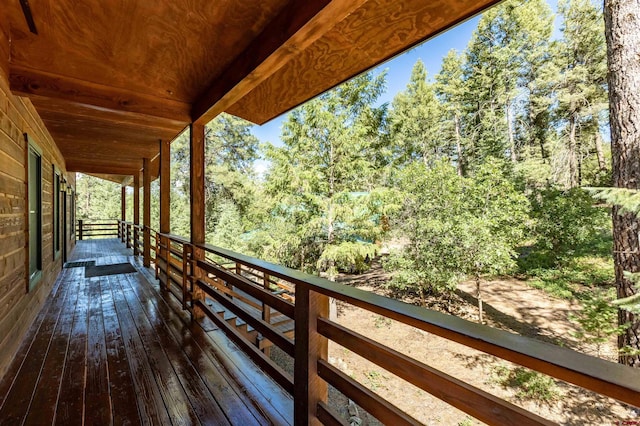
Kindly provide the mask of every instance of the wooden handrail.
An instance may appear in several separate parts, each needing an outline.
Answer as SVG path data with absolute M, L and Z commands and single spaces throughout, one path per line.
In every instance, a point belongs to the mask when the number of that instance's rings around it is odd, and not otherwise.
M 636 406 L 640 405 L 640 371 L 635 369 L 533 339 L 468 321 L 457 317 L 426 309 L 304 273 L 296 270 L 217 247 L 205 244 L 200 247 L 221 256 L 247 264 L 252 264 L 254 268 L 297 284 L 310 286 L 314 291 L 462 344 L 543 373 Z
M 547 420 L 399 353 L 328 319 L 323 300 L 335 299 L 442 337 L 635 406 L 640 406 L 640 371 L 564 348 L 388 298 L 208 244 L 193 245 L 181 236 L 152 232 L 156 239 L 156 270 L 168 276 L 174 262 L 163 258 L 158 249 L 163 246 L 166 254 L 184 265 L 173 272 L 184 279 L 182 303 L 186 305 L 189 294 L 197 288 L 259 332 L 286 353 L 294 356 L 296 376 L 293 383 L 266 357 L 244 340 L 240 346 L 270 375 L 298 398 L 307 401 L 296 406 L 296 423 L 303 424 L 307 414 L 313 412 L 329 423 L 339 422 L 324 403 L 322 387 L 329 383 L 381 420 L 399 424 L 416 422 L 411 417 L 329 364 L 322 352 L 327 340 L 333 341 L 458 408 L 487 423 L 550 424 Z M 201 300 L 189 300 L 191 307 L 197 305 L 237 342 L 243 339 L 242 335 L 219 317 Z M 285 336 L 270 323 L 272 312 L 295 319 L 295 337 Z M 278 285 L 274 277 L 286 282 L 287 291 L 295 291 L 302 300 L 291 303 L 272 291 L 271 285 Z M 189 254 L 194 248 L 222 260 L 219 264 L 209 258 L 191 259 Z M 246 309 L 262 308 L 263 317 L 257 318 Z M 246 295 L 258 302 L 244 303 L 240 294 Z M 320 391 L 310 392 L 309 387 L 319 386 Z M 202 271 L 199 279 L 194 279 L 196 270 Z M 228 261 L 231 267 L 223 267 Z
M 106 219 L 90 220 L 78 219 L 75 224 L 78 238 L 80 240 L 95 237 L 112 236 L 114 237 L 119 236 L 119 222 L 115 220 L 111 221 Z

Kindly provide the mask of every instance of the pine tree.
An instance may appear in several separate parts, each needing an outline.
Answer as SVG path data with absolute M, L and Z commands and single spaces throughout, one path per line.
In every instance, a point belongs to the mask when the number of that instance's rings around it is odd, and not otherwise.
M 562 39 L 559 44 L 558 63 L 560 69 L 557 120 L 564 127 L 563 138 L 566 154 L 563 163 L 568 164 L 565 181 L 566 185 L 570 187 L 582 186 L 583 180 L 583 165 L 585 153 L 589 152 L 589 141 L 600 142 L 594 135 L 598 133 L 603 116 L 606 118 L 606 53 L 602 12 L 591 0 L 564 0 L 559 3 L 559 12 L 563 16 Z M 602 151 L 601 147 L 595 146 L 597 151 Z
M 639 189 L 640 177 L 640 127 L 640 63 L 637 58 L 640 57 L 640 5 L 638 0 L 605 0 L 604 5 L 608 67 L 608 78 L 613 169 L 613 185 L 620 188 Z M 613 216 L 614 255 L 617 297 L 621 300 L 637 294 L 633 282 L 625 276 L 624 271 L 635 273 L 640 272 L 640 243 L 638 233 L 640 222 L 633 213 L 624 213 L 616 206 Z M 619 325 L 627 323 L 632 324 L 618 340 L 619 349 L 627 346 L 636 351 L 640 350 L 640 317 L 627 310 L 619 309 L 618 320 Z M 640 368 L 640 354 L 628 355 L 620 354 L 619 362 Z
M 448 52 L 443 61 L 441 70 L 436 76 L 435 92 L 440 101 L 442 110 L 440 128 L 441 126 L 443 141 L 447 140 L 454 145 L 455 151 L 453 158 L 455 162 L 459 176 L 465 176 L 467 167 L 466 150 L 466 146 L 467 142 L 464 136 L 463 123 L 464 105 L 465 87 L 463 77 L 463 58 L 454 50 Z
M 283 147 L 270 146 L 266 156 L 272 163 L 265 185 L 272 199 L 273 216 L 284 218 L 284 224 L 278 220 L 267 222 L 266 227 L 281 232 L 280 236 L 261 236 L 269 241 L 280 240 L 284 248 L 275 250 L 286 255 L 280 260 L 287 265 L 310 271 L 324 270 L 331 279 L 336 271 L 336 258 L 328 255 L 336 252 L 335 248 L 344 242 L 373 241 L 379 232 L 380 226 L 368 208 L 374 204 L 369 203 L 379 176 L 375 170 L 372 135 L 379 132 L 379 111 L 373 105 L 384 89 L 385 75 L 363 74 L 291 112 L 284 123 L 282 137 Z M 322 257 L 324 264 L 317 264 Z
M 418 60 L 414 65 L 410 79 L 406 89 L 395 96 L 392 104 L 393 108 L 389 117 L 392 145 L 394 149 L 394 156 L 398 165 L 407 163 L 417 159 L 421 160 L 426 164 L 432 164 L 442 158 L 450 158 L 452 154 L 450 149 L 441 137 L 440 124 L 440 105 L 435 96 L 433 84 L 427 80 L 427 71 L 422 61 Z

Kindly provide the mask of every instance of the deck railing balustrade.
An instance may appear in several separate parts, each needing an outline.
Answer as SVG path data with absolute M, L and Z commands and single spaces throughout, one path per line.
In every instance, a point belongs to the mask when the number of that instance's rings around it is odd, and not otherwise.
M 329 297 L 400 322 L 598 393 L 640 407 L 640 371 L 567 349 L 391 299 L 207 244 L 193 245 L 186 238 L 151 231 L 156 275 L 164 289 L 170 292 L 195 319 L 206 316 L 221 329 L 271 377 L 294 397 L 295 424 L 304 424 L 315 415 L 324 424 L 345 424 L 327 404 L 327 384 L 331 385 L 385 424 L 414 424 L 418 421 L 364 386 L 328 362 L 327 355 L 328 341 L 332 341 L 487 424 L 552 424 L 545 419 L 449 375 L 358 333 L 346 326 L 329 319 Z M 294 359 L 294 375 L 289 374 L 269 357 L 269 348 L 275 346 Z
M 81 240 L 96 238 L 106 238 L 119 236 L 120 234 L 121 221 L 113 220 L 97 219 L 99 220 L 78 220 L 76 226 L 76 234 L 78 239 Z

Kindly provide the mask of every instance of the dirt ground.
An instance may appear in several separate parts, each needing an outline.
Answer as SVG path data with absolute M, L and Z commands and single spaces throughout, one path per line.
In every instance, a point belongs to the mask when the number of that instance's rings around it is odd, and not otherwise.
M 516 395 L 518 388 L 501 385 L 497 375 L 502 366 L 513 370 L 514 365 L 494 357 L 352 306 L 339 303 L 337 321 L 364 335 L 421 361 L 428 365 L 560 424 L 571 425 L 605 425 L 622 424 L 626 421 L 640 421 L 637 412 L 611 399 L 600 396 L 557 380 L 553 387 L 558 395 L 549 402 L 519 399 Z M 568 318 L 569 314 L 579 309 L 578 303 L 552 297 L 517 280 L 507 279 L 483 283 L 485 321 L 488 325 L 596 355 L 596 347 L 582 344 L 572 335 L 577 328 Z M 332 343 L 329 350 L 330 362 L 361 383 L 398 406 L 421 422 L 428 425 L 465 425 L 482 424 L 456 409 L 400 379 L 344 348 Z M 339 278 L 341 282 L 384 295 L 389 295 L 383 284 L 387 277 L 378 264 L 369 273 L 358 276 L 343 275 Z M 457 291 L 454 315 L 477 322 L 477 301 L 475 297 L 475 283 L 462 283 Z M 330 404 L 348 418 L 348 399 L 334 390 L 330 390 Z M 614 361 L 616 356 L 614 339 L 600 348 L 600 357 Z M 363 426 L 381 424 L 360 409 L 358 413 Z M 430 308 L 442 311 L 451 310 L 436 303 Z M 405 296 L 405 302 L 416 302 Z

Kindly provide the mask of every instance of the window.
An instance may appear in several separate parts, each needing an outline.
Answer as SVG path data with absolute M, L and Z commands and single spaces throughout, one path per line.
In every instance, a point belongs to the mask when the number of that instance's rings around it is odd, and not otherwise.
M 52 167 L 53 171 L 53 217 L 53 222 L 52 226 L 53 234 L 53 252 L 54 260 L 60 256 L 61 246 L 61 208 L 60 204 L 61 190 L 61 177 L 54 164 Z
M 31 141 L 29 137 L 24 135 L 28 142 L 28 203 L 27 201 L 29 212 L 28 218 L 29 236 L 29 290 L 32 290 L 42 276 L 42 185 L 41 152 Z
M 69 237 L 72 241 L 73 240 L 75 236 L 75 194 L 73 189 L 71 189 L 70 192 L 70 204 L 69 202 L 70 210 L 70 221 L 69 232 L 70 230 Z

